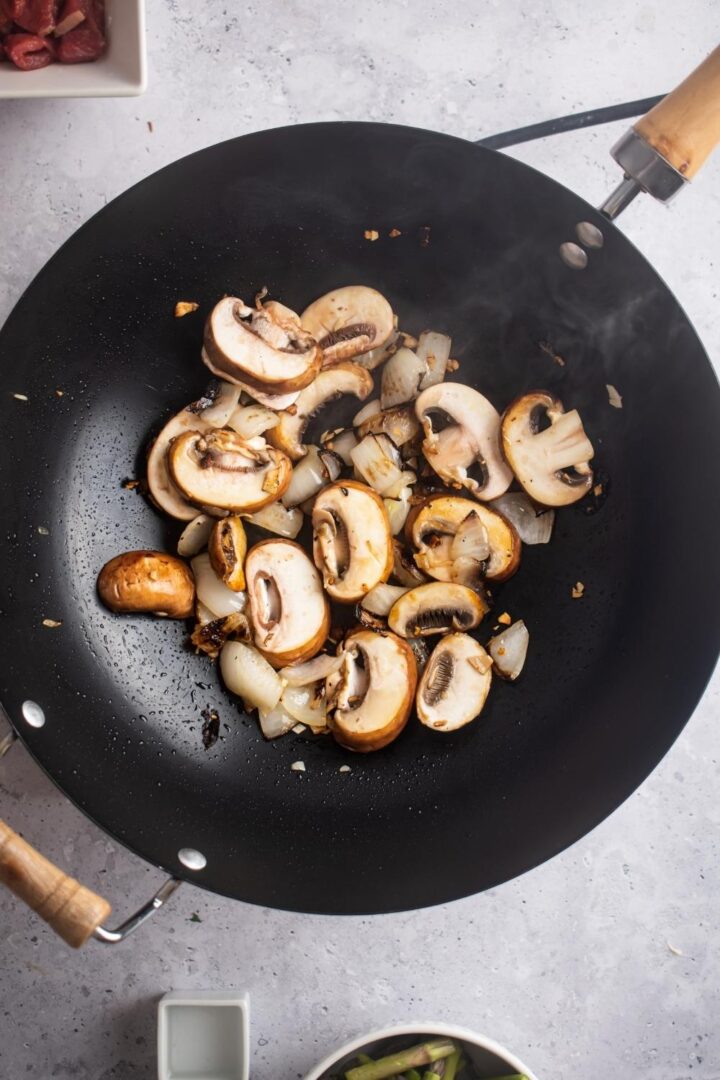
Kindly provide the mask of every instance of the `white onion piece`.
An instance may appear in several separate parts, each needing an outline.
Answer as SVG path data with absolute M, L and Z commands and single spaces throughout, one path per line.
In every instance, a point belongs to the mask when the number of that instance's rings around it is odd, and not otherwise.
M 330 450 L 340 458 L 345 466 L 352 466 L 351 452 L 358 443 L 358 439 L 355 433 L 351 428 L 346 430 L 341 430 L 336 434 L 332 434 L 322 440 L 323 446 Z
M 243 438 L 250 438 L 261 434 L 277 425 L 279 421 L 278 413 L 259 404 L 252 404 L 237 407 L 228 421 L 228 426 Z
M 322 680 L 339 669 L 342 663 L 342 657 L 325 654 L 320 654 L 312 659 L 301 664 L 289 665 L 280 670 L 279 675 L 289 687 L 304 686 Z
M 241 391 L 239 387 L 229 382 L 219 379 L 220 388 L 212 404 L 199 412 L 203 419 L 213 427 L 222 428 L 227 424 L 228 420 L 237 407 Z
M 399 458 L 396 449 L 389 438 L 384 435 L 366 435 L 350 453 L 354 467 L 361 479 L 381 495 L 400 481 L 403 475 L 398 463 Z
M 401 532 L 405 525 L 410 509 L 411 487 L 403 488 L 398 499 L 394 499 L 384 498 L 383 500 L 390 524 L 391 534 L 395 537 Z
M 190 562 L 195 579 L 197 599 L 209 609 L 215 617 L 224 617 L 235 612 L 242 612 L 246 604 L 246 593 L 233 591 L 217 576 L 211 565 L 207 552 L 196 556 Z
M 197 621 L 200 625 L 204 625 L 215 620 L 216 616 L 201 601 L 196 601 L 195 608 L 195 616 Z
M 555 510 L 536 506 L 525 492 L 512 492 L 503 495 L 487 504 L 492 508 L 500 512 L 515 528 L 522 542 L 529 545 L 548 543 L 552 534 L 555 517 Z
M 287 509 L 281 502 L 277 501 L 251 514 L 242 515 L 247 521 L 277 535 L 294 540 L 302 528 L 303 520 L 303 512 L 297 508 Z
M 364 405 L 353 418 L 352 423 L 355 428 L 364 422 L 364 421 L 381 412 L 381 407 L 379 399 L 373 399 Z
M 332 452 L 310 445 L 306 455 L 294 466 L 290 484 L 281 498 L 283 505 L 289 509 L 295 507 L 316 495 L 320 490 L 339 476 L 341 471 L 341 462 Z
M 385 583 L 380 583 L 367 593 L 361 602 L 361 606 L 372 614 L 383 617 L 387 616 L 395 602 L 409 591 L 409 587 L 392 585 Z
M 280 701 L 273 709 L 266 711 L 259 709 L 259 722 L 263 736 L 268 739 L 272 739 L 277 738 L 286 734 L 295 726 L 296 720 L 291 716 Z
M 177 550 L 179 556 L 187 558 L 194 556 L 207 546 L 209 537 L 215 522 L 213 518 L 205 514 L 199 514 L 184 529 L 178 541 Z
M 417 476 L 415 472 L 407 470 L 401 473 L 399 479 L 388 487 L 383 492 L 383 496 L 392 499 L 401 499 L 406 489 L 410 494 L 410 490 L 417 480 Z
M 381 391 L 381 407 L 383 411 L 394 406 L 413 400 L 418 394 L 420 382 L 427 373 L 427 364 L 408 348 L 402 346 L 388 361 L 382 372 Z
M 326 701 L 323 693 L 318 693 L 318 688 L 315 684 L 298 687 L 286 687 L 282 695 L 280 704 L 296 721 L 314 729 L 327 727 Z
M 518 620 L 505 630 L 491 639 L 488 644 L 488 650 L 493 660 L 496 670 L 502 677 L 512 681 L 518 678 L 525 663 L 529 641 L 529 633 L 523 620 Z
M 228 641 L 222 648 L 220 655 L 220 671 L 226 687 L 233 693 L 241 697 L 252 707 L 256 707 L 268 713 L 279 703 L 283 687 L 281 680 L 273 668 L 257 649 L 240 642 Z
M 468 559 L 481 564 L 490 556 L 491 550 L 488 531 L 477 513 L 470 513 L 460 524 L 450 544 L 450 557 L 453 562 L 463 559 Z
M 419 337 L 415 355 L 427 365 L 426 374 L 422 377 L 418 389 L 423 390 L 432 385 L 442 382 L 444 378 L 451 348 L 451 338 L 447 335 L 431 331 L 424 331 Z
M 396 328 L 384 344 L 352 358 L 352 362 L 361 366 L 369 370 L 373 370 L 388 359 L 396 349 L 399 337 L 401 337 Z

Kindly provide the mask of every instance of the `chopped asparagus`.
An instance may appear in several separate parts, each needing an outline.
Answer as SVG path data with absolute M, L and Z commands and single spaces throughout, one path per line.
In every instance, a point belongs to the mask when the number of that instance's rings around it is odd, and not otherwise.
M 456 1050 L 455 1043 L 445 1039 L 438 1039 L 426 1042 L 381 1059 L 352 1068 L 345 1073 L 345 1080 L 389 1080 L 403 1073 L 406 1069 L 428 1065 L 448 1057 Z
M 459 1070 L 462 1051 L 458 1048 L 446 1059 L 444 1080 L 456 1080 L 456 1076 Z
M 423 1080 L 444 1080 L 446 1073 L 446 1060 L 440 1060 L 430 1067 L 423 1075 Z
M 360 1064 L 367 1064 L 372 1063 L 374 1059 L 368 1055 L 364 1053 L 357 1053 L 357 1059 Z

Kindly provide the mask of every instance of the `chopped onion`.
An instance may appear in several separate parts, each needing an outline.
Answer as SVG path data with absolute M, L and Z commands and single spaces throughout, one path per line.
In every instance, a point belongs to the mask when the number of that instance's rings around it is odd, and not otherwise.
M 197 624 L 204 625 L 215 620 L 216 618 L 215 614 L 200 601 L 196 601 L 195 609 L 195 613 Z
M 282 695 L 280 704 L 295 721 L 306 725 L 312 729 L 323 728 L 327 727 L 327 707 L 323 691 L 319 692 L 317 685 L 312 684 L 307 686 L 295 687 L 286 687 Z
M 383 494 L 400 480 L 403 475 L 398 463 L 398 453 L 391 440 L 386 435 L 366 435 L 351 452 L 352 462 L 359 476 L 377 492 Z
M 342 663 L 342 657 L 325 654 L 320 654 L 312 659 L 301 664 L 290 665 L 280 670 L 279 675 L 289 687 L 304 686 L 324 679 L 338 670 Z
M 215 617 L 224 617 L 235 612 L 242 612 L 246 604 L 246 594 L 242 592 L 237 592 L 229 588 L 216 574 L 210 563 L 208 553 L 202 553 L 191 560 L 191 566 L 195 578 L 197 599 L 211 611 Z
M 252 707 L 256 707 L 270 713 L 277 705 L 280 699 L 283 687 L 279 676 L 258 650 L 241 642 L 229 641 L 223 647 L 220 654 L 220 671 L 226 686 L 233 693 L 241 697 Z
M 513 681 L 519 677 L 525 663 L 529 641 L 529 634 L 523 620 L 518 620 L 507 629 L 491 639 L 488 645 L 488 650 L 492 658 L 498 674 L 504 678 Z
M 381 406 L 383 411 L 389 408 L 412 400 L 417 396 L 421 380 L 427 374 L 427 364 L 408 348 L 402 347 L 392 356 L 383 369 L 381 385 Z
M 197 411 L 204 421 L 214 427 L 221 428 L 227 424 L 228 420 L 237 407 L 240 396 L 241 390 L 238 386 L 218 378 L 219 388 L 212 399 L 212 404 L 202 408 L 203 399 L 191 406 L 191 410 Z M 206 396 L 209 400 L 216 387 L 212 383 Z
M 489 557 L 491 549 L 487 530 L 477 513 L 471 512 L 460 524 L 451 542 L 450 551 L 450 556 L 453 561 L 469 558 L 479 563 L 483 562 Z
M 529 545 L 542 544 L 549 542 L 552 534 L 555 517 L 555 510 L 536 506 L 525 492 L 513 492 L 504 494 L 490 503 L 490 507 L 500 512 L 515 528 L 522 542 Z
M 228 422 L 228 426 L 244 438 L 249 438 L 261 434 L 278 425 L 279 417 L 277 413 L 259 404 L 252 404 L 236 408 Z
M 379 399 L 373 399 L 365 404 L 353 418 L 352 423 L 355 428 L 371 417 L 381 412 L 381 407 Z
M 411 489 L 417 480 L 417 475 L 412 471 L 407 470 L 401 473 L 397 481 L 393 483 L 383 491 L 383 496 L 390 499 L 398 499 L 402 498 L 405 492 L 411 495 Z
M 271 739 L 277 738 L 286 734 L 294 727 L 296 723 L 295 719 L 291 716 L 280 701 L 275 707 L 268 711 L 259 710 L 259 720 L 262 733 L 266 739 Z
M 207 545 L 210 534 L 215 523 L 213 518 L 205 514 L 200 514 L 187 524 L 178 541 L 177 549 L 178 555 L 188 558 L 197 554 Z
M 404 487 L 400 493 L 400 497 L 396 499 L 384 498 L 383 500 L 390 524 L 391 534 L 395 537 L 401 532 L 405 525 L 411 506 L 410 501 L 412 490 L 410 487 Z
M 613 384 L 606 384 L 608 395 L 609 404 L 614 407 L 619 409 L 623 409 L 623 402 L 622 397 Z
M 302 527 L 304 518 L 301 510 L 297 508 L 288 509 L 281 502 L 277 501 L 251 514 L 242 515 L 248 522 L 277 535 L 291 539 L 295 539 Z
M 345 430 L 341 429 L 338 432 L 332 433 L 322 439 L 323 446 L 338 456 L 346 467 L 352 465 L 351 451 L 358 445 L 358 437 L 352 429 Z
M 289 509 L 295 507 L 313 497 L 324 487 L 340 475 L 342 464 L 333 452 L 310 445 L 306 455 L 295 465 L 289 486 L 281 498 L 283 505 Z
M 409 591 L 409 587 L 403 586 L 396 586 L 385 583 L 380 583 L 368 592 L 361 602 L 361 607 L 375 615 L 382 616 L 387 616 L 395 602 Z
M 402 335 L 395 330 L 384 344 L 366 352 L 353 357 L 352 362 L 368 370 L 373 370 L 387 360 L 397 348 L 400 340 L 402 340 Z
M 418 389 L 423 390 L 432 385 L 442 382 L 444 378 L 451 348 L 451 338 L 447 335 L 431 331 L 424 331 L 420 335 L 416 349 L 416 354 L 427 366 L 426 374 L 422 377 Z

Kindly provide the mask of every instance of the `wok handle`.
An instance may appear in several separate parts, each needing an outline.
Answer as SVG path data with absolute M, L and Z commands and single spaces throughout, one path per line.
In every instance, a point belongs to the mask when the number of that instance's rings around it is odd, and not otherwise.
M 693 178 L 720 140 L 720 45 L 674 90 L 634 124 L 634 130 L 681 175 L 688 180 Z
M 111 904 L 67 875 L 33 848 L 0 819 L 0 881 L 33 910 L 71 947 L 80 948 L 111 913 Z

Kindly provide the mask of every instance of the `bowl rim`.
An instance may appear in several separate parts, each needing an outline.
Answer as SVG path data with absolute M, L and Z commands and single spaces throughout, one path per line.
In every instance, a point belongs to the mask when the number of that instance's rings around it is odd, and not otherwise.
M 321 1080 L 324 1073 L 348 1055 L 361 1050 L 369 1043 L 385 1038 L 406 1035 L 438 1035 L 459 1039 L 495 1054 L 506 1061 L 507 1065 L 518 1073 L 523 1074 L 530 1080 L 539 1079 L 521 1060 L 499 1043 L 492 1039 L 462 1026 L 440 1022 L 436 1023 L 421 1022 L 398 1024 L 374 1030 L 361 1036 L 356 1037 L 334 1050 L 304 1076 L 304 1080 Z

